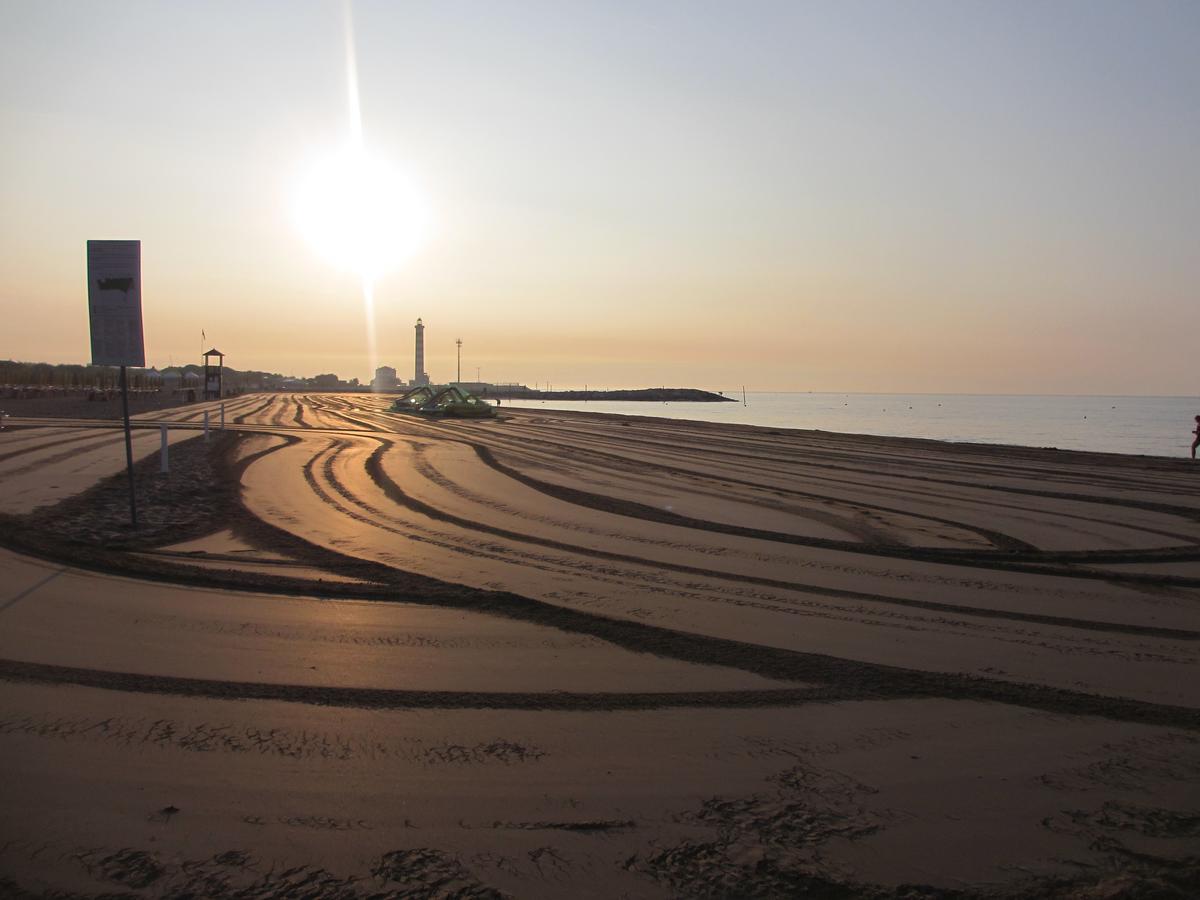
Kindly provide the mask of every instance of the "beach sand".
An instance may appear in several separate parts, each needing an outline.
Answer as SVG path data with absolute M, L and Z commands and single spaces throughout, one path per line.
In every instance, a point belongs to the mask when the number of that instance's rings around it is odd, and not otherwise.
M 24 422 L 0 436 L 0 483 L 37 516 L 0 520 L 0 760 L 4 773 L 0 887 L 11 892 L 236 897 L 1096 896 L 1189 896 L 1200 868 L 1200 469 L 1179 461 L 503 408 L 495 421 L 429 421 L 388 413 L 386 397 L 258 394 L 226 403 L 230 435 L 179 454 L 183 462 L 209 454 L 206 479 L 240 482 L 241 491 L 214 491 L 214 512 L 172 539 L 160 521 L 151 547 L 86 518 L 122 488 L 107 432 L 86 421 Z M 139 415 L 144 427 L 171 421 L 183 440 L 198 433 L 195 407 Z M 153 494 L 152 522 L 186 487 L 172 481 Z M 70 464 L 72 502 L 51 474 Z M 150 452 L 138 476 L 149 489 L 155 476 Z

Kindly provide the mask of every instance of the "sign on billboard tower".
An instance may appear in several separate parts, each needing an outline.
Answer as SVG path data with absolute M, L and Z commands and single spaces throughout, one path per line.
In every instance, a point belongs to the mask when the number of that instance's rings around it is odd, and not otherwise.
M 141 302 L 140 240 L 88 240 L 87 245 L 88 279 L 88 294 L 92 360 L 93 365 L 132 366 L 145 366 Z
M 89 240 L 87 244 L 88 298 L 92 359 L 93 365 L 119 366 L 125 438 L 126 458 L 129 487 L 131 524 L 136 528 L 137 520 L 131 434 L 128 403 L 128 366 L 145 366 L 141 298 L 140 240 Z

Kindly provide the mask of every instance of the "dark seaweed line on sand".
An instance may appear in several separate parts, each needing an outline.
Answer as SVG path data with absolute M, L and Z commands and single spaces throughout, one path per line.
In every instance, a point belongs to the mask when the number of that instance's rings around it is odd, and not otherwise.
M 1173 515 L 1188 521 L 1200 521 L 1200 508 L 1096 494 L 1080 494 L 1018 487 L 1009 485 L 989 484 L 985 489 L 1017 495 L 1057 499 L 1100 505 L 1139 509 Z M 978 490 L 983 486 L 977 483 L 954 480 L 941 472 L 937 476 L 888 471 L 887 477 L 896 479 L 962 487 Z M 823 460 L 805 459 L 801 463 L 808 467 L 846 473 L 851 479 L 861 477 L 865 471 L 861 466 L 836 464 L 828 462 Z M 794 457 L 763 457 L 757 454 L 736 453 L 732 454 L 715 454 L 718 459 L 730 455 L 755 463 L 769 462 L 788 463 L 798 462 Z M 619 462 L 628 462 L 625 458 L 610 451 L 593 448 L 587 451 L 594 455 L 613 459 Z M 679 471 L 688 474 L 698 474 L 687 470 L 677 470 L 659 463 L 645 462 L 641 464 L 667 471 Z M 572 445 L 542 438 L 543 443 L 569 451 L 575 449 Z M 656 448 L 673 451 L 675 446 L 654 442 Z M 1176 464 L 1174 471 L 1163 474 L 1178 474 L 1189 469 L 1180 469 Z M 1108 487 L 1108 484 L 1089 481 L 1090 486 Z M 752 482 L 741 482 L 748 485 L 766 487 Z M 935 465 L 924 465 L 925 469 L 936 469 Z M 909 439 L 886 438 L 890 441 Z M 952 445 L 957 449 L 967 445 Z M 432 423 L 422 423 L 436 428 Z M 940 444 L 936 440 L 929 444 Z M 1183 461 L 1171 461 L 1177 464 Z
M 1038 552 L 1038 548 L 1013 536 L 988 528 L 984 528 L 938 516 L 898 509 L 876 503 L 858 504 L 870 509 L 908 516 L 929 522 L 944 524 L 978 535 L 1000 551 L 1009 552 Z M 789 497 L 800 497 L 824 503 L 829 502 L 846 505 L 846 500 L 825 494 L 808 491 L 799 491 L 791 487 L 783 488 L 773 485 L 764 485 L 760 482 L 721 476 L 720 480 L 737 485 L 784 493 Z M 468 445 L 479 455 L 480 460 L 503 474 L 509 474 L 496 459 L 491 448 L 462 437 L 462 435 L 434 422 L 419 422 L 420 425 Z M 815 541 L 818 547 L 821 540 L 829 540 L 829 546 L 835 550 L 845 549 L 860 552 L 866 548 L 890 546 L 898 548 L 905 546 L 896 542 L 876 541 L 872 542 L 868 535 L 859 535 L 860 541 L 838 541 L 830 539 L 798 539 L 798 541 Z M 674 475 L 696 476 L 701 474 L 693 470 L 676 468 L 659 463 L 640 461 L 643 466 Z M 853 525 L 839 516 L 819 517 L 812 516 L 812 510 L 806 510 L 804 515 L 842 530 L 853 529 Z M 624 457 L 603 450 L 589 449 L 587 454 L 622 464 L 628 464 Z M 679 524 L 689 520 L 677 515 L 673 518 L 664 511 L 649 505 L 649 509 L 666 516 L 664 523 Z M 542 443 L 546 443 L 568 451 L 568 445 L 551 442 L 542 439 Z M 619 509 L 608 510 L 618 515 L 632 515 Z M 765 535 L 775 535 L 779 532 L 761 532 Z M 528 484 L 536 490 L 542 490 L 533 484 Z
M 783 495 L 832 504 L 844 508 L 850 507 L 903 515 L 916 519 L 948 526 L 977 535 L 990 543 L 999 550 L 1016 552 L 1039 551 L 1036 546 L 998 531 L 926 513 L 917 513 L 875 503 L 853 502 L 832 495 L 781 487 L 722 475 L 719 480 L 723 483 L 770 491 Z M 865 529 L 840 514 L 820 514 L 811 506 L 803 512 L 802 516 L 856 536 L 862 543 L 845 542 L 847 546 L 871 546 L 875 545 L 904 547 L 900 541 L 880 539 L 880 530 L 875 528 Z M 649 464 L 662 471 L 696 477 L 702 473 Z M 728 497 L 727 493 L 713 489 L 712 496 Z M 490 460 L 480 459 L 494 468 L 496 463 L 494 456 Z M 597 454 L 609 459 L 620 459 L 612 454 Z M 479 445 L 470 444 L 478 454 Z M 588 451 L 594 455 L 598 451 Z
M 1095 716 L 1115 720 L 1200 731 L 1200 710 L 1044 686 L 952 673 L 928 672 L 764 646 L 675 630 L 553 605 L 511 593 L 482 590 L 443 581 L 348 556 L 330 548 L 318 546 L 253 516 L 239 501 L 228 512 L 228 524 L 312 565 L 374 581 L 373 585 L 325 582 L 182 566 L 98 547 L 79 546 L 41 533 L 31 533 L 18 522 L 0 517 L 0 544 L 29 555 L 88 570 L 173 584 L 284 595 L 395 602 L 466 609 L 600 639 L 628 650 L 695 664 L 734 668 L 779 681 L 835 686 L 857 698 L 912 698 L 990 701 L 1059 714 Z M 224 443 L 222 461 L 227 477 L 238 477 L 253 462 L 300 439 L 281 434 L 282 442 L 234 462 L 235 441 Z M 806 703 L 820 696 L 809 691 Z
M 516 709 L 536 711 L 604 711 L 679 708 L 737 708 L 790 707 L 807 704 L 876 700 L 943 699 L 998 702 L 1061 714 L 1088 715 L 1149 725 L 1200 731 L 1200 710 L 1121 698 L 1099 696 L 1055 688 L 940 673 L 929 673 L 694 636 L 632 623 L 609 622 L 613 625 L 632 625 L 632 629 L 589 628 L 575 629 L 534 616 L 526 620 L 589 634 L 626 648 L 704 665 L 720 665 L 778 675 L 782 668 L 824 683 L 818 687 L 718 692 L 629 692 L 625 693 L 416 691 L 240 682 L 118 672 L 0 659 L 0 679 L 17 682 L 73 685 L 119 691 L 234 700 L 268 700 L 326 706 L 386 709 Z M 662 633 L 648 644 L 646 634 L 629 635 L 638 630 Z M 762 657 L 755 663 L 745 658 L 747 651 Z M 621 640 L 620 629 L 634 640 Z M 587 619 L 604 618 L 577 613 Z M 495 607 L 485 611 L 504 613 Z
M 1200 542 L 1190 536 L 1140 525 L 1138 531 L 1181 542 L 1176 546 L 1152 549 L 1101 551 L 1046 551 L 1008 534 L 953 519 L 905 510 L 876 503 L 855 503 L 851 505 L 887 513 L 900 514 L 978 534 L 1002 552 L 961 549 L 908 548 L 896 541 L 874 541 L 863 535 L 857 535 L 863 543 L 847 542 L 829 549 L 841 549 L 873 555 L 915 558 L 918 553 L 952 555 L 959 554 L 969 557 L 933 561 L 987 568 L 1017 570 L 1019 564 L 1094 564 L 1107 562 L 1128 563 L 1200 561 Z M 670 475 L 717 481 L 788 496 L 844 505 L 850 501 L 835 495 L 806 491 L 724 474 L 717 476 L 697 470 L 638 460 L 637 466 Z M 478 445 L 443 423 L 419 422 L 418 426 L 466 444 L 478 452 Z M 631 460 L 616 453 L 591 447 L 585 454 L 612 463 L 619 467 L 629 467 Z M 540 443 L 561 453 L 580 453 L 579 447 L 546 440 L 543 436 Z M 1106 525 L 1107 519 L 1057 511 L 1056 516 Z M 492 436 L 492 445 L 483 445 L 493 453 L 500 447 L 512 449 L 508 440 Z M 856 479 L 822 476 L 822 480 L 851 485 L 860 484 Z M 813 517 L 810 509 L 804 515 L 846 531 L 845 523 Z M 1000 505 L 1015 509 L 1027 509 L 1015 502 Z M 795 542 L 806 541 L 818 546 L 821 539 L 799 539 Z M 760 539 L 773 540 L 774 532 L 765 532 Z M 617 509 L 610 509 L 617 515 L 634 515 Z M 891 553 L 885 552 L 887 547 L 900 548 Z M 1062 573 L 1069 577 L 1074 571 L 1067 570 Z M 665 513 L 655 507 L 656 516 Z M 929 483 L 938 483 L 933 479 L 922 479 Z
M 912 698 L 990 701 L 1061 714 L 1097 716 L 1108 719 L 1200 731 L 1200 710 L 951 673 L 926 672 L 770 647 L 700 635 L 550 605 L 518 595 L 474 589 L 394 570 L 382 564 L 369 563 L 312 545 L 276 527 L 257 521 L 241 525 L 274 537 L 276 546 L 307 553 L 310 562 L 336 570 L 339 559 L 362 577 L 374 577 L 378 586 L 308 581 L 168 565 L 108 551 L 81 554 L 79 547 L 57 547 L 33 540 L 32 548 L 4 533 L 4 543 L 24 552 L 38 547 L 37 555 L 95 571 L 205 588 L 239 590 L 289 596 L 300 595 L 452 607 L 553 628 L 566 633 L 591 636 L 631 651 L 694 664 L 734 668 L 777 680 L 837 686 L 845 694 L 825 694 L 809 689 L 796 693 L 793 702 L 833 702 L 837 699 L 893 699 Z M 768 705 L 781 705 L 785 695 L 775 694 L 768 703 L 763 692 L 753 692 Z M 292 702 L 317 702 L 307 697 L 291 696 Z M 227 687 L 215 696 L 234 698 Z M 123 673 L 103 673 L 105 678 Z
M 854 441 L 854 449 L 844 446 L 813 448 L 790 448 L 787 455 L 772 456 L 761 452 L 780 448 L 758 444 L 753 451 L 742 442 L 730 443 L 726 440 L 717 440 L 709 433 L 704 435 L 704 453 L 713 459 L 739 458 L 748 461 L 786 464 L 800 461 L 805 465 L 828 467 L 829 460 L 849 463 L 852 471 L 863 473 L 862 451 L 875 452 L 870 471 L 877 470 L 878 465 L 899 462 L 919 470 L 937 472 L 936 481 L 943 481 L 948 464 L 963 473 L 1035 479 L 1048 476 L 1070 483 L 1093 486 L 1105 486 L 1094 480 L 1092 466 L 1064 467 L 1063 451 L 1054 450 L 1054 457 L 1041 459 L 1026 455 L 1025 461 L 1036 465 L 1019 465 L 995 457 L 997 449 L 1012 459 L 1012 450 L 1037 452 L 1036 448 L 1024 448 L 1002 445 L 987 445 L 893 436 L 841 435 Z M 653 451 L 674 452 L 676 445 L 656 437 L 630 435 L 622 438 L 622 442 L 634 443 Z M 1180 459 L 1163 460 L 1170 468 L 1158 468 L 1159 473 L 1191 477 L 1187 461 Z M 541 427 L 569 437 L 580 434 L 578 429 L 555 424 Z M 1094 454 L 1105 457 L 1105 463 L 1111 467 L 1115 458 L 1126 463 L 1138 458 L 1119 454 Z M 980 452 L 991 458 L 980 461 L 967 459 L 964 450 Z M 1124 483 L 1147 485 L 1138 476 Z M 934 460 L 928 456 L 930 450 L 944 454 Z M 1200 510 L 1190 507 L 1192 518 L 1200 518 Z M 1041 463 L 1053 463 L 1052 467 L 1046 469 Z M 584 431 L 592 439 L 597 433 Z M 912 456 L 914 448 L 924 451 Z M 897 475 L 901 477 L 930 477 Z
M 90 433 L 53 441 L 53 447 L 61 447 L 88 441 L 93 442 L 98 446 L 108 441 L 120 440 L 120 434 L 114 433 L 100 436 Z M 34 442 L 33 446 L 23 447 L 19 449 L 0 454 L 0 462 L 45 450 L 50 446 L 46 443 Z M 83 448 L 73 448 L 72 450 L 54 457 L 37 461 L 39 465 L 76 455 Z M 11 477 L 12 472 L 5 472 L 5 477 Z
M 393 502 L 427 517 L 471 531 L 479 532 L 514 541 L 610 561 L 653 568 L 695 576 L 834 598 L 899 606 L 955 615 L 1008 620 L 1049 626 L 1186 641 L 1200 640 L 1200 632 L 1187 630 L 1117 623 L 927 601 L 761 577 L 647 559 L 633 555 L 606 551 L 516 532 L 455 516 L 410 496 L 382 470 L 382 455 L 393 443 L 387 439 L 373 436 L 381 444 L 366 461 L 366 470 L 371 479 Z M 332 472 L 327 471 L 326 476 L 346 499 L 354 500 L 353 494 L 336 482 Z
M 9 469 L 4 472 L 4 478 L 9 479 L 42 469 L 55 464 L 79 458 L 81 454 L 94 450 L 123 443 L 123 433 L 115 432 L 96 439 L 85 448 L 73 447 L 48 456 L 37 457 L 31 462 L 27 462 L 21 466 Z M 69 442 L 63 441 L 54 446 L 60 446 Z M 139 433 L 134 437 L 141 438 L 145 436 Z M 46 449 L 44 445 L 42 447 L 30 449 Z
M 871 699 L 869 693 L 828 687 L 727 691 L 681 692 L 603 692 L 591 693 L 556 691 L 534 692 L 429 691 L 229 681 L 109 671 L 0 659 L 0 679 L 25 683 L 63 684 L 127 692 L 224 699 L 294 702 L 312 705 L 374 709 L 491 709 L 585 711 L 637 710 L 673 708 L 747 708 L 773 706 L 795 706 L 807 703 Z
M 619 515 L 688 528 L 791 545 L 812 547 L 856 554 L 1016 572 L 1131 583 L 1146 583 L 1187 587 L 1200 587 L 1200 578 L 1132 573 L 1114 573 L 1083 569 L 1050 567 L 1057 559 L 1057 554 L 1017 554 L 981 553 L 969 550 L 941 550 L 873 545 L 796 535 L 687 517 L 651 506 L 542 481 L 498 461 L 488 447 L 468 441 L 463 441 L 472 447 L 482 462 L 496 471 L 548 496 L 577 505 Z M 1129 562 L 1141 561 L 1142 551 L 1121 555 L 1103 550 L 1094 558 L 1090 551 L 1069 555 L 1069 561 L 1077 563 L 1088 563 L 1096 560 Z M 1186 553 L 1174 553 L 1162 561 L 1200 560 L 1200 550 L 1188 547 Z
M 1026 551 L 1035 554 L 1038 562 L 1069 563 L 1081 553 L 1089 557 L 1083 561 L 1092 562 L 1100 551 L 1046 551 L 1010 535 L 962 522 L 923 513 L 916 517 L 977 533 L 994 544 L 1000 550 L 1013 552 L 1013 558 L 1020 560 Z M 1168 561 L 1200 560 L 1200 542 L 1192 536 L 1149 527 L 1139 523 L 1137 531 L 1178 541 L 1179 545 L 1163 549 L 1130 551 L 1126 550 L 1110 551 L 1122 562 Z M 809 499 L 845 503 L 845 498 L 725 475 L 718 480 L 731 484 Z M 711 477 L 698 470 L 687 469 L 639 459 L 640 466 L 670 474 L 691 477 Z M 587 454 L 628 466 L 630 460 L 617 454 L 592 447 Z M 1055 516 L 1092 523 L 1109 523 L 1108 519 L 1055 510 Z M 821 482 L 858 486 L 862 480 L 851 477 L 838 478 L 822 473 Z M 915 515 L 909 511 L 874 503 L 862 503 L 864 507 L 884 512 Z M 1022 510 L 1029 508 L 1014 501 L 1005 505 L 993 500 L 993 505 Z M 950 483 L 943 474 L 942 481 L 925 478 L 924 482 L 932 484 Z M 568 445 L 543 440 L 545 444 L 564 450 Z M 995 485 L 977 486 L 978 490 L 1004 490 Z M 901 473 L 889 472 L 887 477 L 898 478 L 908 477 Z M 921 489 L 907 486 L 906 491 L 911 494 Z M 844 469 L 860 476 L 863 472 L 858 469 Z M 926 490 L 927 496 L 938 496 L 938 491 Z M 804 465 L 817 466 L 821 464 L 805 461 Z M 974 553 L 979 551 L 960 550 L 956 552 Z
M 271 406 L 274 401 L 272 398 L 265 401 L 260 405 L 241 414 L 233 418 L 233 424 L 241 424 L 245 423 L 247 418 L 254 416 Z

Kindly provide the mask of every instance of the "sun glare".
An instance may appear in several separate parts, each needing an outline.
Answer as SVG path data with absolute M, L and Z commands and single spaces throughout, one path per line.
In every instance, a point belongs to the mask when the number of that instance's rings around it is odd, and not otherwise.
M 298 189 L 295 205 L 296 225 L 316 252 L 332 264 L 356 273 L 369 283 L 405 263 L 420 247 L 427 236 L 428 212 L 424 198 L 412 181 L 358 144 L 352 143 L 339 151 L 319 159 L 311 166 Z

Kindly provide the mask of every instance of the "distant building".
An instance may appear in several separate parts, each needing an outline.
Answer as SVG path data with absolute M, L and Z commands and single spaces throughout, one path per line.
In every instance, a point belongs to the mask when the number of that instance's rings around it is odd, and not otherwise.
M 389 366 L 382 366 L 376 369 L 375 375 L 371 383 L 371 389 L 375 392 L 380 392 L 393 391 L 397 389 L 398 385 L 397 373 L 396 369 Z
M 191 371 L 187 371 L 182 373 L 178 370 L 162 372 L 162 382 L 164 387 L 168 389 L 193 388 L 198 387 L 201 381 L 201 377 L 197 372 Z

